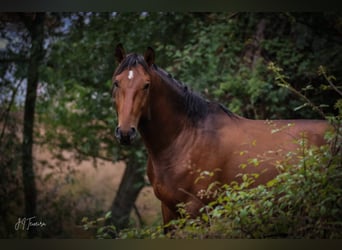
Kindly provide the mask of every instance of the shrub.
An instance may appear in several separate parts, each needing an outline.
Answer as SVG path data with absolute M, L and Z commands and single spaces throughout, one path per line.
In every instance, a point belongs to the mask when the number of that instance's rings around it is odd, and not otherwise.
M 260 185 L 254 188 L 248 188 L 255 177 L 247 176 L 241 184 L 235 183 L 223 186 L 214 201 L 202 208 L 202 213 L 200 217 L 191 220 L 187 215 L 184 209 L 179 209 L 184 219 L 172 222 L 176 229 L 172 234 L 176 238 L 274 238 L 342 238 L 342 191 L 341 154 L 332 154 L 328 145 L 319 147 L 312 147 L 300 152 L 293 152 L 291 157 L 297 157 L 301 160 L 295 165 L 281 165 L 277 167 L 283 172 L 265 185 Z M 329 140 L 334 140 L 337 138 L 332 136 Z

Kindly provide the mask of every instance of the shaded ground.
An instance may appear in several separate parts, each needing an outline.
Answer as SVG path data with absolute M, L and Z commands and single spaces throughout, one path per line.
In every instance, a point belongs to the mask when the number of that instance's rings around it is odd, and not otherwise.
M 92 220 L 102 217 L 109 211 L 122 177 L 125 167 L 123 162 L 115 163 L 99 159 L 77 160 L 73 152 L 63 151 L 61 157 L 57 158 L 52 154 L 48 145 L 42 146 L 35 144 L 34 149 L 34 164 L 36 176 L 36 183 L 38 191 L 37 212 L 36 217 L 47 224 L 41 231 L 41 236 L 48 238 L 87 238 L 94 237 L 94 229 L 85 231 L 82 226 L 82 218 L 87 217 Z M 0 207 L 0 236 L 4 238 L 21 238 L 26 236 L 25 230 L 15 230 L 14 226 L 20 217 L 24 215 L 23 182 L 20 163 L 20 155 L 22 135 L 21 126 L 23 116 L 21 112 L 13 112 L 10 117 L 13 124 L 8 125 L 0 152 L 1 168 L 0 198 L 2 203 Z M 131 225 L 137 227 L 143 224 L 148 226 L 160 222 L 160 203 L 155 197 L 151 187 L 144 187 L 136 202 L 136 207 L 141 218 L 139 222 L 136 210 L 131 213 Z M 18 134 L 17 139 L 10 134 Z M 39 133 L 44 133 L 44 129 L 40 129 Z M 0 122 L 0 129 L 4 124 Z
M 39 146 L 35 146 L 34 151 L 37 178 L 38 200 L 38 213 L 42 220 L 47 220 L 49 225 L 45 229 L 46 236 L 55 234 L 59 237 L 67 237 L 76 238 L 91 237 L 92 233 L 83 230 L 81 221 L 83 217 L 87 217 L 91 219 L 95 219 L 102 216 L 109 210 L 119 185 L 125 166 L 123 162 L 114 163 L 96 158 L 96 167 L 94 167 L 94 160 L 90 159 L 81 161 L 75 160 L 73 153 L 64 151 L 62 154 L 64 159 L 54 159 L 50 151 L 45 148 Z M 141 192 L 136 202 L 136 206 L 144 224 L 149 225 L 160 222 L 160 206 L 159 202 L 155 197 L 151 187 L 145 187 Z M 141 226 L 135 211 L 131 213 L 132 225 L 137 226 Z

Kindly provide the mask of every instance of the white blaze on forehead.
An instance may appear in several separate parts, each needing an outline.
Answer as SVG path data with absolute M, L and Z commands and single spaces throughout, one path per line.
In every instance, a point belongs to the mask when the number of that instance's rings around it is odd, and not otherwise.
M 129 80 L 133 79 L 134 75 L 133 70 L 129 70 L 128 75 L 128 79 L 131 79 Z

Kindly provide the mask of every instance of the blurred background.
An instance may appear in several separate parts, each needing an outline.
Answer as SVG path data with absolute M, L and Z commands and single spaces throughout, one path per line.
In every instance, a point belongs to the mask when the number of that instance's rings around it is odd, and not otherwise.
M 113 137 L 116 124 L 116 115 L 111 98 L 111 80 L 116 64 L 114 51 L 117 44 L 122 43 L 127 51 L 143 54 L 147 46 L 153 47 L 156 52 L 156 64 L 206 98 L 218 101 L 239 115 L 255 119 L 320 118 L 319 114 L 302 103 L 306 103 L 286 89 L 276 84 L 279 73 L 296 89 L 316 104 L 327 114 L 335 115 L 336 111 L 333 105 L 338 98 L 336 92 L 328 87 L 325 75 L 338 86 L 342 78 L 342 18 L 341 13 L 205 13 L 134 12 L 92 13 L 0 13 L 0 238 L 42 237 L 47 238 L 94 238 L 93 228 L 85 228 L 84 222 L 103 217 L 101 223 L 114 224 L 117 230 L 130 227 L 141 227 L 161 224 L 160 205 L 153 193 L 145 173 L 146 153 L 140 140 L 131 147 L 120 146 Z M 21 218 L 31 218 L 46 225 L 27 228 L 15 227 Z

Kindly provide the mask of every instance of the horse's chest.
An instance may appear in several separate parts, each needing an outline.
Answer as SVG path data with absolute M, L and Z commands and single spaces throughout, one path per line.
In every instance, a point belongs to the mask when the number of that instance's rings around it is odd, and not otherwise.
M 172 205 L 177 203 L 176 200 L 178 200 L 176 196 L 175 195 L 176 191 L 171 189 L 170 187 L 164 184 L 157 181 L 153 184 L 153 186 L 154 192 L 157 198 L 162 201 L 162 202 L 167 204 Z
M 151 168 L 149 177 L 154 190 L 154 192 L 158 199 L 159 199 L 165 203 L 172 205 L 175 205 L 183 200 L 184 192 L 181 191 L 189 188 L 189 183 L 191 183 L 186 176 L 188 170 L 176 171 L 177 167 L 163 168 L 164 166 L 153 165 Z

